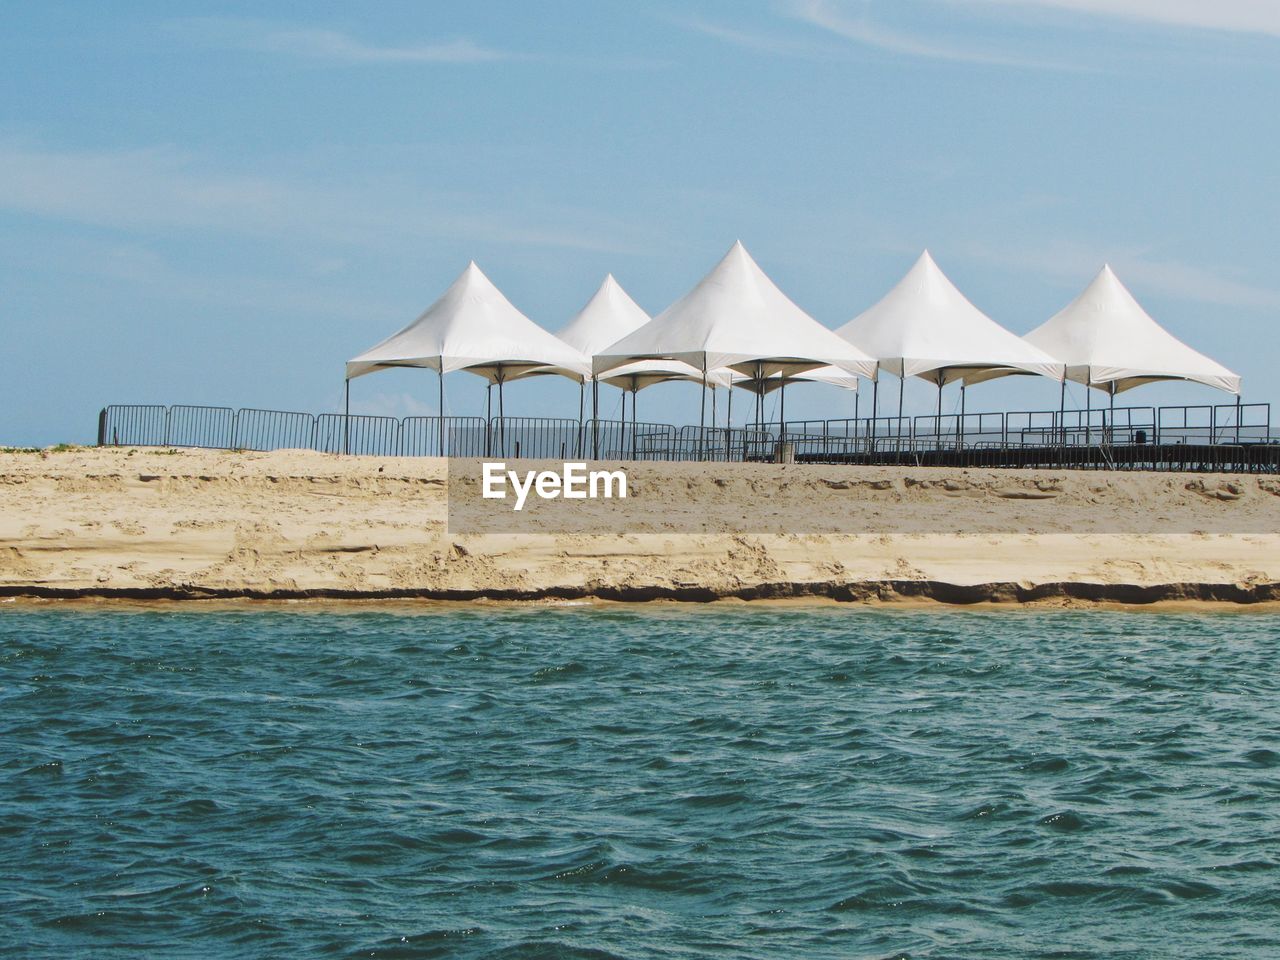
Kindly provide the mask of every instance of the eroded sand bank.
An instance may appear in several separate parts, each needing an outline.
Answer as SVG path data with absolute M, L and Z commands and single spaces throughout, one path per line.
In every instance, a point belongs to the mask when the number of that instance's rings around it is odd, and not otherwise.
M 1197 599 L 1247 603 L 1280 599 L 1280 480 L 1268 477 L 1032 471 L 998 471 L 707 464 L 628 465 L 633 478 L 650 481 L 648 508 L 662 507 L 652 492 L 669 483 L 686 492 L 704 486 L 724 503 L 768 503 L 771 487 L 803 492 L 806 509 L 866 515 L 866 534 L 685 533 L 655 525 L 617 534 L 466 534 L 447 531 L 446 464 L 435 459 L 341 458 L 308 452 L 242 453 L 79 450 L 64 453 L 0 455 L 0 593 L 10 596 L 227 597 L 350 597 L 683 599 L 821 597 L 845 600 L 927 598 L 956 603 L 1064 598 L 1127 602 Z M 1171 517 L 1190 532 L 1104 532 L 1134 529 L 1135 516 Z

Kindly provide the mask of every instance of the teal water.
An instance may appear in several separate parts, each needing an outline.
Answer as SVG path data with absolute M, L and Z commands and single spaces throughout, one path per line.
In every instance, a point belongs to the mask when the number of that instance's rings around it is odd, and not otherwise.
M 1280 616 L 1099 612 L 880 612 L 854 608 L 451 608 L 420 613 L 270 609 L 235 612 L 12 607 L 0 613 L 0 955 L 16 957 L 908 958 L 1280 957 Z

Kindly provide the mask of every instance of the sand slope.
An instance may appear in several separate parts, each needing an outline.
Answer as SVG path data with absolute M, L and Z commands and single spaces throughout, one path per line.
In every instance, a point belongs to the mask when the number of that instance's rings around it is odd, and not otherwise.
M 1274 478 L 1145 474 L 737 465 L 629 465 L 628 470 L 710 486 L 730 503 L 768 497 L 770 485 L 801 489 L 811 509 L 866 512 L 883 532 L 862 534 L 688 534 L 656 527 L 617 535 L 448 534 L 445 463 L 434 459 L 342 458 L 308 452 L 249 453 L 81 450 L 65 453 L 0 455 L 0 592 L 7 595 L 172 597 L 255 596 L 607 597 L 615 599 L 821 596 L 852 600 L 917 596 L 957 602 L 1071 597 L 1139 602 L 1163 599 L 1280 600 L 1280 483 Z M 1121 529 L 1141 510 L 1191 520 L 1190 533 L 1107 533 L 1106 515 Z M 1088 533 L 1074 530 L 1073 515 L 1095 519 Z

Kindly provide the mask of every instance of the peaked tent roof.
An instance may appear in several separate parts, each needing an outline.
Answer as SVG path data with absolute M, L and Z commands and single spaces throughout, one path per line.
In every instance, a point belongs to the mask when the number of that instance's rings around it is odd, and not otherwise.
M 387 367 L 413 367 L 433 369 L 442 374 L 458 370 L 469 370 L 495 382 L 533 373 L 556 373 L 580 380 L 590 374 L 590 359 L 549 333 L 516 309 L 472 261 L 444 294 L 410 325 L 346 363 L 346 377 L 350 379 Z
M 610 272 L 583 308 L 557 335 L 564 342 L 589 357 L 651 321 L 651 317 L 626 293 Z
M 1115 393 L 1159 380 L 1186 380 L 1200 383 L 1239 395 L 1241 377 L 1178 340 L 1151 318 L 1117 277 L 1109 265 L 1105 265 L 1083 293 L 1052 318 L 1025 336 L 1026 340 L 1065 362 L 1069 379 Z
M 1062 379 L 1062 364 L 1045 352 L 1014 335 L 974 306 L 945 276 L 926 249 L 906 275 L 881 300 L 835 332 L 878 359 L 880 368 L 900 377 L 917 376 L 942 385 L 964 377 L 968 382 L 1013 374 L 1036 374 Z
M 596 354 L 592 364 L 597 375 L 635 360 L 680 360 L 707 372 L 728 366 L 743 373 L 794 373 L 830 364 L 854 374 L 873 376 L 874 361 L 810 317 L 782 293 L 762 271 L 738 241 L 704 279 L 652 321 Z

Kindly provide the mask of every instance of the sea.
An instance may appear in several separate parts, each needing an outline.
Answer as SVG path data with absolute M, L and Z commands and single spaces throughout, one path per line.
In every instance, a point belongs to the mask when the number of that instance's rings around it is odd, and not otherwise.
M 583 958 L 1280 958 L 1280 616 L 1268 613 L 721 605 L 122 606 L 5 604 L 0 609 L 0 956 L 20 958 Z

